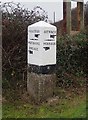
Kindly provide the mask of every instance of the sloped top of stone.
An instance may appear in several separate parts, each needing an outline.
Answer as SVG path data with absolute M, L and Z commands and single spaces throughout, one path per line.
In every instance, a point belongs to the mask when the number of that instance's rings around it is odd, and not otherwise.
M 57 28 L 55 26 L 50 24 L 43 21 L 38 21 L 40 22 L 37 22 L 29 26 L 30 27 L 50 27 Z

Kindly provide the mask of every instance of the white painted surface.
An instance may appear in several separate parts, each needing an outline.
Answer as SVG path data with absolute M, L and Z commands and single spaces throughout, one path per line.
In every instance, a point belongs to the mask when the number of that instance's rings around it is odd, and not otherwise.
M 28 26 L 28 50 L 27 54 L 28 52 L 28 58 L 27 56 L 28 62 L 28 64 L 31 64 L 41 66 L 56 64 L 56 27 L 47 23 L 43 21 L 39 21 L 41 22 L 38 22 L 32 25 Z M 55 38 L 52 38 L 53 37 Z

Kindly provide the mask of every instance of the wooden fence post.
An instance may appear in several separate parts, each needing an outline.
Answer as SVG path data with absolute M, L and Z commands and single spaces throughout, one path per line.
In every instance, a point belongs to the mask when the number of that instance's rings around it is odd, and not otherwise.
M 71 28 L 71 1 L 70 0 L 66 2 L 65 0 L 63 3 L 63 32 L 67 34 L 70 34 Z

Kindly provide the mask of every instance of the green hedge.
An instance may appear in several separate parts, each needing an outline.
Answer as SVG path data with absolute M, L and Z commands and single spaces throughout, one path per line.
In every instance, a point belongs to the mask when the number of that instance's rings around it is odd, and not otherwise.
M 85 33 L 81 33 L 74 36 L 70 36 L 66 35 L 59 38 L 58 37 L 57 44 L 57 66 L 56 71 L 57 69 L 57 75 L 59 79 L 58 84 L 62 86 L 60 83 L 60 82 L 64 84 L 64 85 L 68 84 L 67 87 L 69 84 L 73 84 L 73 77 L 76 76 L 80 77 L 83 76 L 87 76 L 88 74 L 88 44 L 87 35 Z
M 82 85 L 85 81 L 84 80 L 84 76 L 85 78 L 88 74 L 88 42 L 87 37 L 85 33 L 81 33 L 75 36 L 70 36 L 66 35 L 61 37 L 57 39 L 57 63 L 56 67 L 57 79 L 57 86 L 62 87 L 66 87 L 70 86 L 77 87 L 78 85 Z M 27 83 L 26 79 L 27 75 L 25 71 L 24 77 L 25 75 L 25 79 L 20 79 L 23 77 L 23 73 L 18 73 L 18 72 L 15 68 L 15 75 L 11 76 L 12 72 L 11 67 L 10 69 L 4 72 L 3 75 L 3 90 L 4 94 L 8 93 L 8 89 L 10 91 L 12 91 L 14 97 L 14 93 L 18 94 L 19 96 L 19 92 L 22 93 L 26 88 L 26 83 Z M 24 58 L 21 62 L 23 63 L 25 59 Z M 25 51 L 24 49 L 24 54 L 26 54 Z M 17 64 L 17 61 L 16 62 Z M 14 63 L 15 65 L 15 62 Z M 25 64 L 26 66 L 26 63 Z

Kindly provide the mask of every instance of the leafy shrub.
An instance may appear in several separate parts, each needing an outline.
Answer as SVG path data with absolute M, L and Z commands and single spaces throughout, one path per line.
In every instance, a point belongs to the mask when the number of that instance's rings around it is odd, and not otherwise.
M 34 7 L 34 9 L 29 11 L 29 10 L 24 8 L 20 3 L 8 2 L 1 4 L 2 18 L 2 33 L 3 33 L 2 37 L 3 41 L 2 48 L 2 55 L 3 53 L 2 63 L 3 87 L 3 92 L 6 89 L 11 89 L 18 90 L 16 89 L 24 90 L 22 89 L 26 88 L 27 69 L 27 29 L 28 25 L 29 25 L 36 22 L 41 21 L 39 20 L 47 21 L 48 17 L 46 12 L 39 6 Z
M 88 57 L 88 41 L 85 33 L 79 33 L 78 35 L 74 36 L 70 36 L 66 35 L 59 38 L 58 37 L 57 46 L 57 74 L 59 81 L 59 83 L 57 84 L 61 85 L 64 84 L 64 85 L 65 86 L 67 84 L 68 85 L 66 86 L 73 84 L 73 81 L 74 76 L 87 76 L 88 72 L 88 63 L 87 65 Z M 72 75 L 73 77 L 71 77 Z M 66 83 L 66 84 L 65 84 L 63 83 Z

